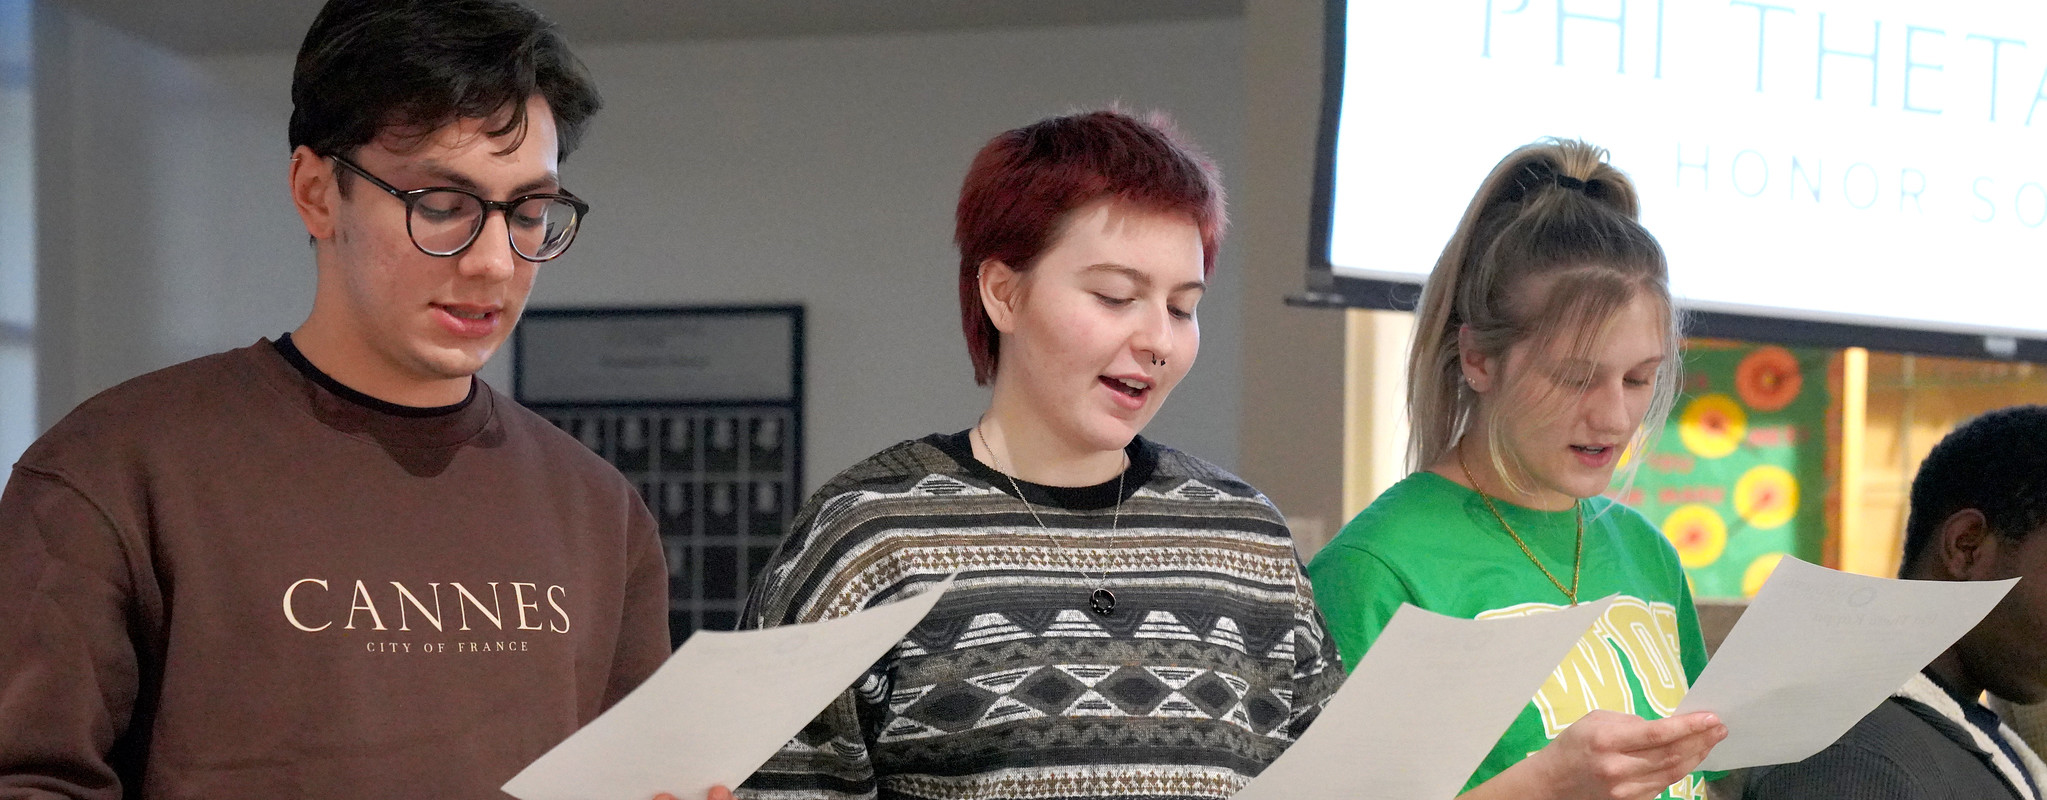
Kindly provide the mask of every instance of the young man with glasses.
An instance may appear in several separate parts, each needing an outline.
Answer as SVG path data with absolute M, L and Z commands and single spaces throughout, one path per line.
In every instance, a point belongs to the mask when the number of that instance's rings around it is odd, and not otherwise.
M 317 278 L 311 315 L 292 333 L 139 377 L 84 403 L 23 454 L 0 501 L 0 797 L 501 797 L 495 787 L 634 687 L 666 657 L 666 575 L 651 519 L 634 488 L 583 446 L 472 377 L 512 330 L 542 264 L 567 249 L 590 206 L 561 187 L 556 167 L 600 102 L 584 70 L 545 20 L 509 0 L 332 0 L 312 24 L 294 71 L 289 190 L 312 241 Z

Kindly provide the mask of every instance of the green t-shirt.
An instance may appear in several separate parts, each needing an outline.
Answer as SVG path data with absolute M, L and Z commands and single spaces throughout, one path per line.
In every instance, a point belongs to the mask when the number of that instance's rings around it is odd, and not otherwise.
M 1524 554 L 1475 492 L 1439 475 L 1420 471 L 1395 484 L 1355 518 L 1307 566 L 1315 595 L 1347 669 L 1353 667 L 1402 603 L 1465 619 L 1516 616 L 1564 607 L 1568 599 Z M 1569 724 L 1595 708 L 1620 711 L 1655 720 L 1672 712 L 1708 660 L 1690 593 L 1675 550 L 1653 525 L 1633 510 L 1601 497 L 1584 501 L 1585 537 L 1579 597 L 1588 601 L 1619 593 L 1620 599 L 1586 635 L 1509 728 L 1466 785 L 1473 788 L 1543 747 Z M 1493 505 L 1558 581 L 1570 586 L 1577 523 L 1572 511 L 1544 512 L 1495 500 Z M 1694 773 L 1658 798 L 1705 798 L 1704 782 L 1717 773 Z

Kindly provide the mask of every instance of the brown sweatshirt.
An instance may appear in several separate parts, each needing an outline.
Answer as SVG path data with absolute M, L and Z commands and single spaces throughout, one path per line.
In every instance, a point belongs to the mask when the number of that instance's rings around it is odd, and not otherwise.
M 83 403 L 25 452 L 0 498 L 0 798 L 503 798 L 496 786 L 628 692 L 666 658 L 666 574 L 652 519 L 628 482 L 574 439 L 482 384 L 460 409 L 430 417 L 405 416 L 344 397 L 298 369 L 267 341 L 141 376 Z

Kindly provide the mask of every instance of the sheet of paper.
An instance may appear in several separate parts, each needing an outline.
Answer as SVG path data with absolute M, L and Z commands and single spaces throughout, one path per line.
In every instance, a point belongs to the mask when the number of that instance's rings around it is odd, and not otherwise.
M 896 644 L 929 612 L 954 579 L 948 579 L 913 597 L 831 621 L 740 632 L 698 631 L 650 678 L 627 697 L 521 771 L 501 788 L 521 800 L 647 800 L 664 791 L 684 800 L 701 800 L 713 785 L 737 786 Z
M 1448 617 L 1403 604 L 1307 733 L 1238 794 L 1234 800 L 1449 800 L 1457 794 L 1501 736 L 1567 654 L 1614 601 L 1608 598 L 1565 609 L 1513 618 L 1474 620 Z
M 1749 605 L 1676 712 L 1712 711 L 1720 717 L 1730 732 L 1700 767 L 1709 771 L 1802 761 L 1828 746 L 1979 622 L 2018 580 L 1972 582 L 1904 581 L 1843 573 L 1786 557 Z

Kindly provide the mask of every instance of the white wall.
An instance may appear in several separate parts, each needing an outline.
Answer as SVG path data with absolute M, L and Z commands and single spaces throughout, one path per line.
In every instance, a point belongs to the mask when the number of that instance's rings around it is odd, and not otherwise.
M 1345 442 L 1354 419 L 1345 416 L 1346 315 L 1330 309 L 1288 307 L 1277 299 L 1302 289 L 1310 234 L 1322 81 L 1324 0 L 1247 0 L 1245 6 L 1245 83 L 1252 88 L 1245 103 L 1247 149 L 1240 172 L 1246 176 L 1240 243 L 1250 255 L 1244 269 L 1247 295 L 1242 378 L 1253 401 L 1244 405 L 1239 432 L 1242 474 L 1285 511 L 1298 548 L 1311 552 L 1329 539 L 1349 519 L 1344 513 Z
M 236 70 L 185 58 L 47 2 L 38 8 L 37 59 L 38 338 L 40 413 L 45 428 L 88 396 L 137 374 L 291 329 L 310 309 L 311 259 L 286 192 L 284 129 L 288 103 L 288 63 L 279 62 L 254 82 Z
M 535 292 L 535 306 L 798 300 L 808 305 L 809 480 L 814 485 L 835 470 L 902 438 L 968 427 L 986 401 L 973 384 L 959 329 L 952 213 L 961 177 L 974 151 L 996 132 L 1079 106 L 1120 99 L 1133 106 L 1171 108 L 1186 129 L 1228 165 L 1242 146 L 1238 24 L 1210 23 L 596 48 L 583 53 L 609 103 L 585 146 L 564 169 L 570 187 L 599 197 L 584 239 Z M 1201 362 L 1149 432 L 1163 440 L 1228 465 L 1236 460 L 1239 293 L 1237 259 L 1226 249 L 1215 291 L 1201 307 L 1204 341 Z
M 36 423 L 34 328 L 36 315 L 34 262 L 35 244 L 32 60 L 32 6 L 30 0 L 0 0 L 0 466 L 11 464 L 39 430 Z M 7 482 L 7 473 L 0 470 L 0 486 Z
M 583 146 L 564 167 L 564 183 L 597 207 L 571 255 L 544 267 L 533 307 L 801 302 L 808 307 L 807 483 L 813 487 L 843 466 L 899 439 L 967 427 L 985 403 L 959 341 L 950 214 L 970 154 L 993 134 L 1043 116 L 1117 100 L 1136 108 L 1165 108 L 1220 160 L 1233 187 L 1245 127 L 1241 22 L 1209 21 L 1116 26 L 578 47 L 608 100 Z M 59 90 L 39 105 L 40 198 L 47 217 L 41 243 L 45 426 L 86 396 L 135 374 L 294 328 L 309 306 L 312 260 L 284 189 L 290 53 L 193 59 L 166 52 L 99 24 L 60 13 L 45 22 L 38 47 L 61 46 L 56 72 L 40 81 Z M 1147 434 L 1227 466 L 1236 465 L 1241 394 L 1241 259 L 1226 245 L 1212 292 L 1201 307 L 1202 361 Z M 500 355 L 484 376 L 508 388 L 509 358 Z

